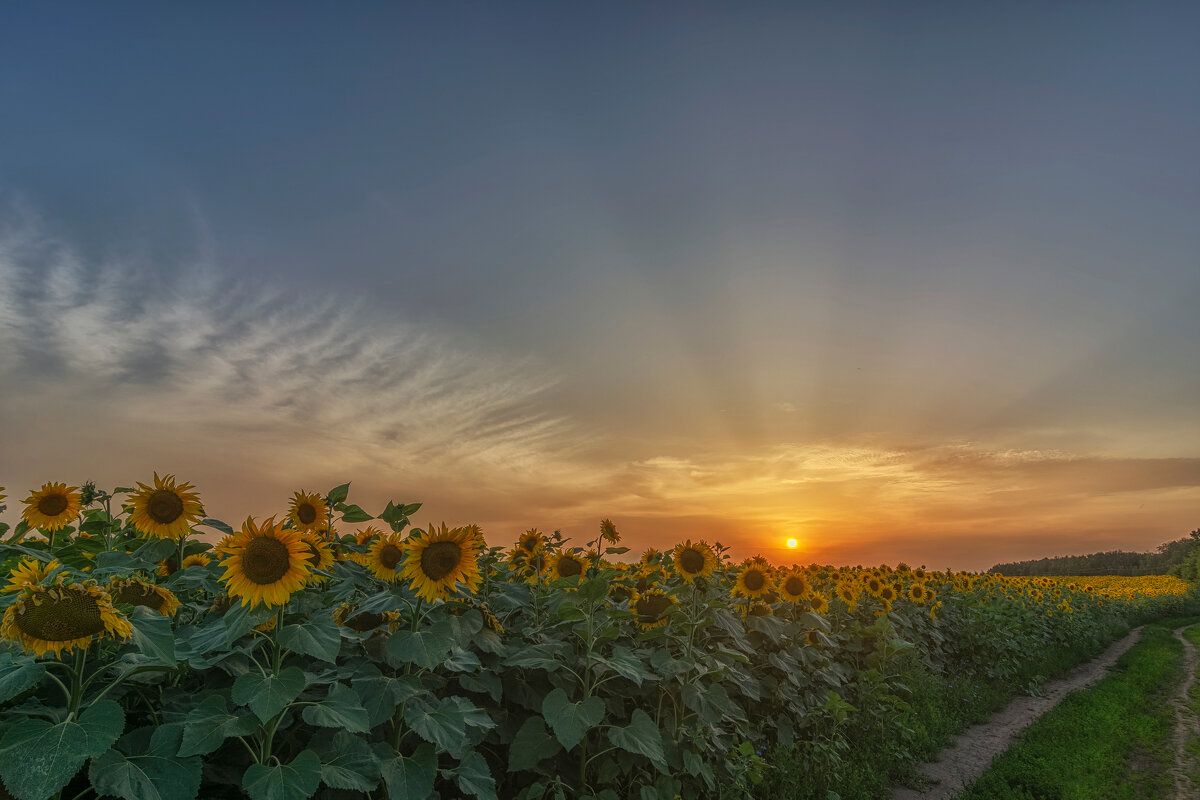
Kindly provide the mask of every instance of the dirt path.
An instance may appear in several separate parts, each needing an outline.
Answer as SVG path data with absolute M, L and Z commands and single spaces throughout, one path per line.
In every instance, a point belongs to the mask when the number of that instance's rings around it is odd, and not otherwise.
M 1195 756 L 1189 753 L 1187 745 L 1194 738 L 1200 738 L 1200 719 L 1188 704 L 1190 691 L 1196 679 L 1196 672 L 1200 657 L 1195 646 L 1182 633 L 1189 625 L 1174 630 L 1174 635 L 1183 644 L 1185 657 L 1184 662 L 1185 678 L 1171 701 L 1175 716 L 1175 762 L 1171 771 L 1175 784 L 1175 800 L 1183 800 L 1197 797 L 1197 787 L 1192 777 L 1197 774 L 1197 765 Z
M 1063 678 L 1044 684 L 1042 697 L 1021 696 L 1015 699 L 1003 710 L 986 723 L 973 726 L 955 738 L 954 744 L 940 754 L 937 761 L 923 765 L 919 770 L 930 782 L 924 791 L 902 788 L 893 789 L 892 800 L 945 800 L 960 791 L 984 772 L 995 757 L 1007 749 L 1015 735 L 1056 705 L 1070 692 L 1092 685 L 1101 679 L 1118 658 L 1139 640 L 1141 632 L 1140 626 L 1111 646 L 1100 656 L 1075 668 Z

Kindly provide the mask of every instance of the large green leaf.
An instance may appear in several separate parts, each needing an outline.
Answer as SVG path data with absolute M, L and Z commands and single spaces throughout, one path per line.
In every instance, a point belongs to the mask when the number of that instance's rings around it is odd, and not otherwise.
M 387 743 L 376 743 L 372 748 L 379 760 L 381 773 L 387 787 L 389 798 L 402 798 L 406 800 L 423 800 L 432 792 L 437 774 L 438 761 L 433 746 L 427 743 L 420 743 L 410 757 L 396 753 Z
M 306 686 L 306 680 L 303 672 L 299 667 L 292 666 L 284 668 L 278 675 L 264 676 L 256 672 L 244 673 L 235 680 L 232 689 L 231 696 L 235 703 L 249 707 L 259 719 L 265 722 L 271 719 L 299 696 Z
M 136 606 L 130 618 L 134 641 L 143 654 L 153 659 L 157 663 L 174 666 L 176 659 L 171 619 L 158 612 L 142 606 Z
M 609 669 L 641 686 L 644 680 L 657 677 L 645 667 L 642 659 L 627 648 L 621 646 L 613 647 L 613 652 L 607 657 L 593 653 L 591 659 L 593 663 Z
M 178 751 L 178 756 L 205 755 L 218 749 L 227 737 L 238 735 L 246 735 L 257 729 L 258 724 L 254 717 L 247 714 L 239 715 L 230 713 L 223 695 L 214 693 L 206 696 L 198 706 L 189 712 L 185 720 L 181 745 Z
M 317 744 L 315 748 L 321 759 L 321 779 L 329 788 L 368 792 L 373 791 L 380 780 L 380 762 L 366 741 L 346 731 L 339 731 L 330 739 Z
M 541 717 L 533 716 L 526 719 L 509 747 L 508 773 L 532 768 L 543 759 L 553 756 L 561 749 L 558 741 L 548 733 L 545 725 Z
M 368 722 L 371 727 L 377 726 L 392 716 L 398 704 L 425 691 L 418 677 L 413 675 L 393 677 L 375 674 L 353 679 L 352 685 L 362 699 L 368 715 Z
M 335 663 L 341 647 L 341 636 L 339 628 L 328 615 L 319 615 L 311 617 L 301 625 L 286 625 L 279 631 L 278 640 L 280 644 L 293 652 L 314 657 L 327 662 Z
M 47 671 L 43 665 L 37 663 L 33 656 L 18 655 L 15 651 L 0 651 L 0 703 L 11 699 L 37 684 Z
M 272 766 L 253 764 L 248 767 L 243 777 L 243 787 L 252 800 L 306 800 L 314 794 L 318 788 L 321 780 L 321 760 L 313 750 L 305 749 L 288 764 L 279 763 Z
M 0 778 L 17 800 L 44 800 L 62 789 L 80 769 L 87 759 L 101 756 L 120 737 L 124 724 L 124 711 L 115 701 L 105 699 L 95 702 L 77 718 L 56 724 L 41 719 L 25 718 L 8 727 L 0 741 Z
M 547 695 L 542 704 L 542 713 L 558 740 L 567 751 L 573 749 L 583 738 L 587 731 L 600 723 L 604 715 L 604 703 L 600 698 L 593 696 L 574 704 L 562 688 L 558 688 Z
M 374 517 L 357 505 L 340 503 L 335 506 L 335 510 L 341 513 L 341 521 L 350 524 L 355 523 L 359 523 L 374 519 Z
M 459 786 L 464 793 L 477 797 L 481 800 L 497 800 L 495 781 L 491 774 L 486 760 L 482 754 L 477 751 L 472 751 L 460 761 L 456 775 Z
M 435 705 L 426 705 L 410 704 L 405 710 L 405 721 L 422 739 L 435 745 L 454 756 L 459 758 L 467 743 L 467 720 L 463 710 L 453 701 L 457 698 L 443 698 Z
M 401 630 L 391 635 L 386 643 L 386 651 L 390 662 L 397 666 L 410 663 L 422 668 L 432 668 L 438 666 L 449 654 L 455 643 L 454 631 L 450 623 L 444 619 L 439 619 L 431 627 L 416 631 Z
M 88 775 L 97 794 L 114 796 L 129 800 L 196 800 L 200 785 L 202 765 L 200 757 L 177 757 L 183 734 L 183 724 L 176 723 L 162 726 L 140 728 L 122 737 L 115 747 L 92 761 Z
M 634 709 L 630 725 L 623 727 L 613 727 L 608 730 L 608 736 L 613 745 L 629 752 L 646 756 L 661 770 L 667 770 L 660 730 L 646 712 L 640 709 Z
M 334 683 L 325 699 L 313 705 L 305 706 L 302 717 L 305 721 L 315 726 L 338 728 L 352 732 L 366 732 L 370 730 L 368 714 L 355 690 L 341 683 Z
M 347 499 L 350 483 L 346 483 L 331 489 L 327 497 L 328 501 L 331 505 L 336 505 L 343 502 Z

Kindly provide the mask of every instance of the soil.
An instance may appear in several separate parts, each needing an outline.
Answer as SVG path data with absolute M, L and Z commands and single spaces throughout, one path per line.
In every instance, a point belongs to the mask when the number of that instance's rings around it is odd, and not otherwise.
M 1188 706 L 1189 694 L 1196 679 L 1196 671 L 1200 658 L 1196 647 L 1182 635 L 1186 626 L 1175 630 L 1174 635 L 1183 644 L 1185 657 L 1184 661 L 1185 679 L 1172 697 L 1171 703 L 1175 717 L 1175 760 L 1171 773 L 1174 779 L 1175 790 L 1174 797 L 1178 800 L 1197 797 L 1197 786 L 1194 778 L 1197 774 L 1196 756 L 1187 747 L 1190 740 L 1200 738 L 1200 719 Z
M 1101 679 L 1121 655 L 1137 642 L 1141 634 L 1141 628 L 1136 628 L 1093 660 L 1079 666 L 1062 678 L 1044 683 L 1042 696 L 1020 696 L 987 722 L 971 727 L 956 737 L 952 746 L 941 752 L 937 761 L 922 765 L 918 770 L 927 781 L 925 790 L 898 788 L 893 790 L 890 800 L 946 800 L 962 790 L 981 775 L 990 765 L 993 759 L 1008 748 L 1016 735 L 1057 704 L 1070 692 L 1090 686 Z M 1189 673 L 1194 675 L 1194 662 Z M 1179 796 L 1194 797 L 1193 793 Z M 1195 658 L 1195 648 L 1190 651 Z

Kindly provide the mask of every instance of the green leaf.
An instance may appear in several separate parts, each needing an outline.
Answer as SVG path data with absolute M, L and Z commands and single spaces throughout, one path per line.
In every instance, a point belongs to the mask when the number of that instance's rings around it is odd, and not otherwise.
M 401 509 L 401 513 L 406 517 L 410 517 L 417 512 L 423 504 L 421 503 L 405 504 Z
M 585 600 L 595 602 L 607 596 L 609 590 L 610 584 L 609 580 L 598 577 L 584 581 L 579 585 L 578 592 L 579 596 Z
M 366 792 L 374 791 L 380 779 L 380 762 L 366 741 L 346 731 L 338 731 L 327 744 L 317 747 L 317 751 L 321 758 L 321 779 L 329 788 Z
M 563 688 L 557 688 L 545 697 L 542 704 L 542 714 L 566 751 L 572 750 L 583 738 L 587 731 L 598 724 L 604 717 L 604 702 L 599 698 L 594 696 L 577 703 L 572 703 Z
M 176 723 L 162 726 L 143 727 L 123 736 L 115 747 L 92 761 L 88 774 L 97 795 L 110 795 L 129 800 L 193 800 L 198 796 L 203 762 L 198 757 L 184 758 L 176 756 L 183 734 L 183 724 Z
M 606 555 L 620 555 L 630 551 L 630 547 L 620 546 L 618 547 L 606 547 L 605 551 Z
M 157 538 L 147 542 L 133 552 L 134 556 L 145 561 L 156 564 L 173 555 L 177 555 L 178 545 L 175 540 Z
M 437 758 L 432 744 L 420 743 L 410 757 L 396 753 L 387 743 L 376 743 L 372 748 L 380 761 L 380 770 L 387 787 L 389 797 L 422 800 L 432 792 L 437 774 Z
M 353 679 L 353 686 L 363 700 L 363 704 L 367 711 L 369 726 L 375 727 L 391 717 L 398 704 L 425 691 L 416 676 L 406 676 L 392 677 L 377 674 Z
M 309 618 L 305 623 L 297 625 L 286 625 L 279 631 L 278 640 L 281 645 L 296 653 L 311 656 L 330 663 L 335 663 L 341 647 L 341 635 L 338 627 L 328 615 L 317 615 Z
M 248 715 L 239 715 L 230 713 L 223 694 L 208 694 L 200 704 L 189 712 L 185 720 L 181 746 L 178 751 L 178 756 L 205 755 L 218 749 L 227 737 L 238 735 L 246 735 L 257 729 L 258 725 L 255 719 Z
M 438 666 L 449 654 L 455 642 L 452 625 L 444 619 L 439 619 L 431 627 L 413 632 L 404 630 L 397 631 L 390 636 L 386 644 L 386 653 L 396 666 L 412 663 L 419 667 L 430 668 Z
M 235 681 L 232 688 L 231 696 L 236 704 L 248 706 L 263 723 L 271 719 L 299 696 L 306 684 L 304 673 L 300 668 L 293 666 L 284 669 L 277 675 L 264 676 L 253 672 L 241 674 Z
M 235 531 L 231 526 L 221 520 L 205 518 L 198 523 L 199 526 L 204 526 L 216 529 L 227 535 L 235 535 Z
M 358 523 L 367 521 L 375 518 L 357 505 L 352 504 L 348 505 L 340 503 L 335 506 L 335 510 L 342 514 L 341 521 L 348 523 Z
M 302 715 L 304 720 L 310 724 L 318 726 L 337 728 L 352 732 L 366 732 L 370 730 L 368 714 L 355 690 L 341 683 L 335 683 L 331 687 L 326 699 L 316 704 L 305 707 Z
M 467 742 L 467 726 L 489 729 L 495 725 L 486 713 L 465 698 L 455 696 L 441 699 L 436 705 L 428 704 L 423 705 L 411 704 L 405 710 L 405 722 L 422 738 L 459 758 Z
M 171 619 L 157 612 L 142 606 L 136 606 L 130 617 L 134 641 L 141 652 L 158 663 L 172 666 L 176 665 L 176 658 Z
M 344 503 L 348 496 L 348 492 L 350 483 L 346 483 L 331 489 L 327 497 L 328 501 L 331 505 L 336 505 L 340 503 Z
M 545 725 L 541 717 L 533 716 L 526 719 L 509 748 L 509 759 L 507 771 L 512 772 L 533 768 L 541 761 L 556 754 L 561 749 L 558 741 L 548 733 Z
M 44 800 L 62 789 L 80 769 L 87 759 L 101 756 L 120 737 L 124 724 L 124 712 L 115 701 L 104 699 L 95 702 L 76 719 L 56 724 L 40 719 L 24 718 L 9 726 L 0 742 L 0 777 L 13 795 L 24 800 Z
M 387 506 L 378 518 L 388 523 L 394 532 L 400 532 L 408 525 L 409 521 L 408 517 L 401 508 L 398 508 L 390 501 Z
M 36 663 L 34 656 L 20 656 L 14 651 L 0 651 L 0 703 L 10 700 L 38 683 L 47 671 L 43 665 Z
M 321 763 L 317 753 L 307 748 L 288 764 L 277 764 L 271 767 L 261 764 L 252 764 L 245 772 L 243 778 L 243 787 L 253 800 L 306 800 L 316 792 L 321 780 Z
M 511 667 L 539 668 L 551 672 L 561 668 L 564 664 L 570 651 L 565 643 L 559 642 L 554 644 L 543 644 L 520 648 L 518 651 L 504 661 L 504 666 Z
M 635 709 L 632 715 L 631 724 L 625 727 L 609 728 L 608 735 L 612 744 L 628 752 L 646 756 L 661 770 L 667 770 L 660 730 L 646 712 L 640 709 Z
M 615 646 L 610 656 L 605 657 L 594 653 L 591 659 L 594 663 L 599 664 L 634 682 L 638 686 L 642 685 L 643 680 L 656 677 L 644 665 L 641 659 L 629 649 L 621 646 Z
M 481 800 L 497 800 L 495 782 L 491 774 L 486 760 L 482 754 L 477 751 L 473 751 L 460 761 L 456 775 L 460 789 L 465 793 L 477 797 Z

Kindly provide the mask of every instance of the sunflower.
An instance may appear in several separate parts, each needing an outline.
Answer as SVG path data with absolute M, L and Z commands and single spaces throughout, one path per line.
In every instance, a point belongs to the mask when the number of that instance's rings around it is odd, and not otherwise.
M 770 589 L 770 577 L 767 569 L 755 563 L 751 563 L 740 571 L 737 576 L 733 594 L 748 598 L 759 598 Z
M 233 545 L 231 554 L 223 562 L 225 572 L 222 579 L 230 596 L 241 598 L 242 606 L 263 603 L 269 606 L 284 605 L 293 593 L 304 587 L 310 572 L 306 549 L 298 531 L 285 529 L 271 517 L 258 526 L 250 516 L 245 522 Z
M 301 538 L 308 552 L 307 556 L 311 570 L 328 570 L 333 564 L 335 560 L 334 555 L 327 542 L 317 534 L 311 533 L 302 533 Z
M 8 583 L 0 592 L 12 592 L 19 591 L 28 586 L 35 586 L 39 584 L 53 571 L 61 566 L 57 560 L 52 560 L 44 565 L 34 558 L 26 558 L 11 570 Z
M 327 525 L 328 507 L 324 500 L 319 493 L 311 493 L 303 491 L 297 491 L 289 504 L 288 517 L 294 529 L 305 532 L 326 530 Z
M 115 577 L 110 580 L 107 590 L 114 603 L 146 607 L 156 611 L 165 616 L 172 616 L 180 606 L 180 602 L 171 591 L 135 578 L 124 579 Z
M 552 578 L 565 578 L 582 575 L 586 567 L 585 561 L 578 555 L 570 552 L 561 552 L 552 558 L 549 565 L 549 573 Z
M 892 602 L 897 598 L 899 594 L 891 584 L 884 584 L 880 590 L 877 596 L 888 606 L 889 610 Z
M 107 636 L 124 639 L 132 633 L 131 623 L 117 612 L 108 593 L 99 588 L 95 581 L 68 584 L 61 578 L 51 586 L 26 586 L 18 600 L 7 609 L 0 623 L 0 638 L 19 644 L 28 652 L 41 656 L 51 653 L 57 657 L 63 652 L 71 652 L 75 647 L 86 648 L 96 636 Z
M 360 633 L 365 633 L 387 623 L 391 628 L 399 617 L 399 613 L 392 611 L 380 613 L 358 611 L 356 606 L 344 603 L 333 611 L 332 617 L 335 623 Z
M 806 635 L 806 643 L 815 647 L 821 646 L 822 642 L 816 629 L 810 629 Z
M 691 582 L 698 577 L 705 577 L 711 574 L 717 567 L 717 558 L 711 547 L 702 541 L 694 544 L 689 540 L 674 547 L 673 557 L 676 570 L 685 581 Z
M 759 617 L 768 616 L 772 616 L 773 612 L 771 606 L 761 601 L 756 600 L 746 609 L 746 615 Z
M 22 513 L 22 519 L 32 528 L 52 532 L 67 526 L 80 512 L 82 507 L 77 487 L 70 487 L 63 483 L 44 483 L 40 490 L 32 492 L 29 497 L 22 501 L 27 506 Z
M 194 488 L 190 483 L 176 484 L 174 476 L 169 474 L 161 478 L 154 472 L 154 487 L 138 482 L 140 490 L 134 493 L 125 508 L 130 514 L 130 521 L 134 528 L 145 535 L 159 538 L 176 539 L 186 536 L 190 531 L 190 526 L 201 518 L 203 513 L 198 494 L 189 490 Z
M 661 552 L 654 548 L 648 548 L 640 555 L 639 564 L 644 565 L 657 565 L 661 556 Z
M 186 556 L 182 562 L 181 569 L 186 569 L 195 566 L 207 566 L 211 560 L 208 556 L 202 553 L 197 553 Z
M 476 589 L 481 579 L 478 568 L 478 557 L 480 549 L 480 538 L 467 528 L 448 529 L 444 523 L 439 530 L 431 525 L 426 534 L 409 537 L 402 576 L 411 580 L 410 586 L 419 597 L 432 602 L 440 598 L 445 599 L 460 581 L 472 592 Z
M 615 524 L 611 520 L 606 518 L 600 522 L 600 539 L 609 544 L 617 544 L 620 540 L 620 535 L 616 528 Z
M 827 597 L 819 593 L 813 593 L 809 598 L 810 609 L 815 613 L 823 615 L 828 613 L 829 609 L 829 601 Z
M 515 552 L 526 558 L 543 549 L 545 542 L 545 537 L 535 528 L 531 528 L 519 537 L 515 547 Z
M 807 580 L 800 569 L 792 569 L 782 576 L 778 585 L 778 589 L 783 598 L 796 603 L 808 595 L 810 588 Z
M 884 583 L 876 576 L 873 575 L 867 579 L 864 586 L 868 593 L 876 597 L 880 597 L 884 586 Z
M 217 560 L 222 560 L 232 552 L 233 546 L 235 539 L 235 535 L 224 535 L 217 543 L 212 550 L 213 555 L 219 559 Z
M 548 555 L 547 551 L 542 550 L 523 559 L 520 564 L 514 564 L 521 572 L 529 582 L 540 582 L 543 576 L 547 574 L 553 556 Z
M 161 561 L 156 563 L 158 568 L 156 574 L 163 577 L 169 577 L 179 570 L 179 563 L 177 557 L 169 557 Z
M 380 535 L 374 538 L 365 553 L 358 556 L 357 561 L 376 577 L 381 580 L 388 581 L 397 581 L 402 575 L 402 563 L 404 559 L 405 552 L 409 545 L 407 541 L 402 541 L 398 534 Z
M 843 601 L 852 613 L 856 608 L 861 588 L 857 582 L 851 581 L 843 581 L 838 583 L 835 592 L 837 597 Z
M 925 603 L 928 599 L 929 593 L 923 583 L 914 583 L 908 587 L 907 594 L 908 599 L 917 604 Z
M 363 545 L 369 544 L 374 538 L 382 536 L 383 532 L 373 526 L 368 527 L 354 533 L 358 544 Z
M 637 615 L 635 621 L 640 628 L 647 630 L 668 624 L 669 618 L 666 612 L 677 603 L 676 598 L 657 588 L 651 588 L 644 591 L 634 593 L 631 603 L 630 610 Z

